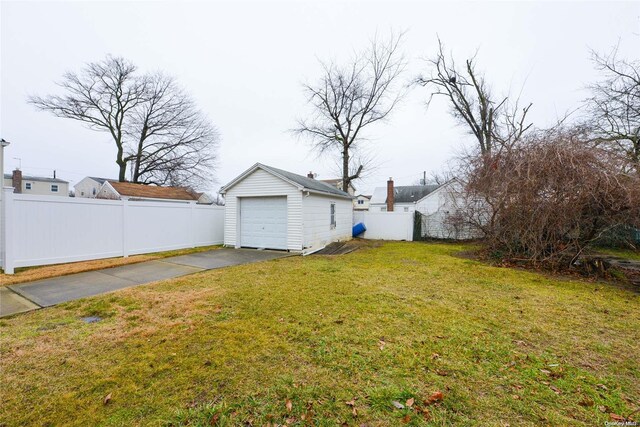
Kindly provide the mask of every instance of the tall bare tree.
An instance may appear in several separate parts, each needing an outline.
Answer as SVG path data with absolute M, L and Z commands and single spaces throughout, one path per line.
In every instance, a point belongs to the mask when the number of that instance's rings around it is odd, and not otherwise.
M 126 180 L 127 165 L 131 167 L 131 181 L 137 183 L 186 186 L 197 188 L 211 181 L 215 160 L 215 150 L 219 137 L 215 128 L 197 108 L 192 99 L 179 87 L 174 79 L 160 73 L 152 74 L 139 74 L 132 63 L 122 58 L 108 56 L 102 61 L 88 64 L 80 73 L 67 72 L 59 84 L 65 91 L 65 95 L 33 96 L 28 101 L 43 111 L 48 111 L 59 117 L 69 118 L 83 122 L 91 129 L 109 132 L 117 148 L 116 162 L 119 168 L 118 177 L 121 182 Z
M 508 96 L 502 97 L 496 97 L 493 93 L 483 74 L 477 71 L 475 63 L 475 56 L 466 60 L 463 67 L 457 66 L 453 58 L 446 55 L 442 41 L 438 38 L 438 52 L 433 58 L 428 60 L 431 67 L 431 75 L 417 78 L 418 84 L 432 89 L 429 103 L 437 96 L 444 96 L 449 102 L 453 117 L 462 125 L 467 127 L 477 140 L 480 151 L 483 155 L 488 153 L 497 148 L 510 145 L 519 140 L 533 124 L 527 122 L 527 115 L 532 104 L 520 109 L 517 101 L 511 102 Z
M 587 105 L 590 115 L 588 123 L 594 133 L 594 139 L 597 144 L 622 153 L 629 161 L 630 169 L 635 169 L 640 175 L 640 60 L 630 61 L 618 58 L 618 51 L 617 47 L 607 55 L 601 55 L 592 51 L 592 60 L 595 66 L 602 74 L 601 80 L 589 86 L 592 92 L 591 96 L 587 101 Z
M 348 64 L 340 65 L 333 62 L 321 62 L 323 76 L 317 83 L 304 85 L 304 91 L 308 96 L 312 111 L 309 117 L 298 121 L 298 127 L 293 131 L 309 138 L 314 147 L 319 153 L 337 156 L 341 160 L 342 188 L 346 190 L 351 182 L 361 177 L 366 163 L 353 163 L 360 153 L 365 154 L 365 130 L 375 123 L 386 120 L 405 92 L 397 87 L 398 80 L 406 66 L 406 61 L 399 51 L 402 35 L 397 36 L 391 35 L 387 40 L 373 39 L 368 49 L 356 54 Z
M 63 95 L 35 96 L 29 98 L 29 102 L 42 111 L 48 111 L 58 117 L 70 118 L 85 123 L 91 129 L 109 132 L 117 148 L 116 162 L 119 169 L 118 176 L 120 181 L 126 180 L 125 137 L 128 122 L 132 115 L 132 111 L 143 101 L 145 89 L 144 82 L 136 77 L 136 66 L 122 58 L 109 56 L 102 61 L 88 64 L 80 73 L 70 72 L 65 73 L 62 80 L 57 84 L 67 93 Z
M 126 160 L 131 163 L 131 181 L 150 184 L 189 186 L 195 188 L 201 187 L 211 181 L 216 158 L 214 150 L 219 139 L 218 132 L 205 116 L 198 110 L 194 102 L 178 85 L 175 79 L 160 73 L 144 76 L 144 100 L 136 109 L 127 132 L 133 143 L 129 145 Z

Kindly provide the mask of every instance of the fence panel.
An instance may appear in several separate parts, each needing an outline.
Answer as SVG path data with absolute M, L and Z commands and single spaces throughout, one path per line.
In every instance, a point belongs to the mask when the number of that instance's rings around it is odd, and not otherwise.
M 10 273 L 17 267 L 62 263 L 154 252 L 223 243 L 224 207 L 187 203 L 108 200 L 15 194 L 8 190 L 3 193 L 3 217 L 1 235 L 4 250 L 3 265 L 6 272 Z
M 413 213 L 409 212 L 354 212 L 354 224 L 360 222 L 364 223 L 366 230 L 362 237 L 366 239 L 393 240 L 400 240 L 413 241 Z

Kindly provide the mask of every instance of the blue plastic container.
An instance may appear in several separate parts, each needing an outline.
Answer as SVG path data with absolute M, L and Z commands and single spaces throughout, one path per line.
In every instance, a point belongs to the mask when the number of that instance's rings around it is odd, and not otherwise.
M 366 231 L 366 228 L 364 224 L 363 223 L 359 223 L 355 225 L 354 224 L 352 231 L 352 236 L 355 237 L 356 237 Z

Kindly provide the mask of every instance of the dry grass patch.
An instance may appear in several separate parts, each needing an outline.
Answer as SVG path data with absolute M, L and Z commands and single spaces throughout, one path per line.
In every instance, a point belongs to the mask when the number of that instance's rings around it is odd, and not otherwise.
M 12 425 L 308 425 L 367 425 L 371 426 L 420 425 L 602 425 L 614 415 L 629 416 L 640 407 L 640 367 L 636 361 L 640 350 L 640 297 L 635 293 L 601 283 L 554 279 L 531 272 L 494 267 L 454 256 L 465 246 L 415 243 L 387 243 L 339 257 L 296 257 L 211 271 L 70 303 L 0 321 L 1 424 Z M 89 325 L 79 319 L 90 314 L 104 318 Z M 444 398 L 429 400 L 439 390 Z M 393 401 L 406 406 L 403 410 L 394 407 Z
M 192 248 L 125 257 L 121 257 L 79 262 L 42 266 L 22 268 L 16 269 L 16 273 L 11 275 L 0 273 L 0 286 L 5 286 L 39 280 L 79 273 L 132 264 L 174 256 L 200 252 L 218 248 L 221 246 L 209 246 L 205 247 Z

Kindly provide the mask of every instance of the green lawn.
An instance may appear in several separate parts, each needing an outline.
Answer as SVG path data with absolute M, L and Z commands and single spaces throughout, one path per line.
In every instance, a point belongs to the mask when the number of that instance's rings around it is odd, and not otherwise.
M 602 254 L 638 261 L 640 261 L 640 250 L 625 249 L 609 248 L 596 248 L 595 251 Z
M 323 425 L 390 426 L 399 425 L 600 425 L 613 420 L 611 414 L 627 416 L 640 407 L 640 296 L 632 291 L 601 283 L 551 278 L 531 272 L 494 267 L 456 256 L 463 245 L 411 243 L 387 243 L 338 257 L 295 257 L 213 271 L 135 288 L 21 315 L 0 321 L 0 425 Z M 413 408 L 396 409 L 392 403 L 414 398 Z M 99 315 L 105 320 L 87 325 L 80 317 Z M 428 402 L 434 392 L 442 392 L 442 401 Z

